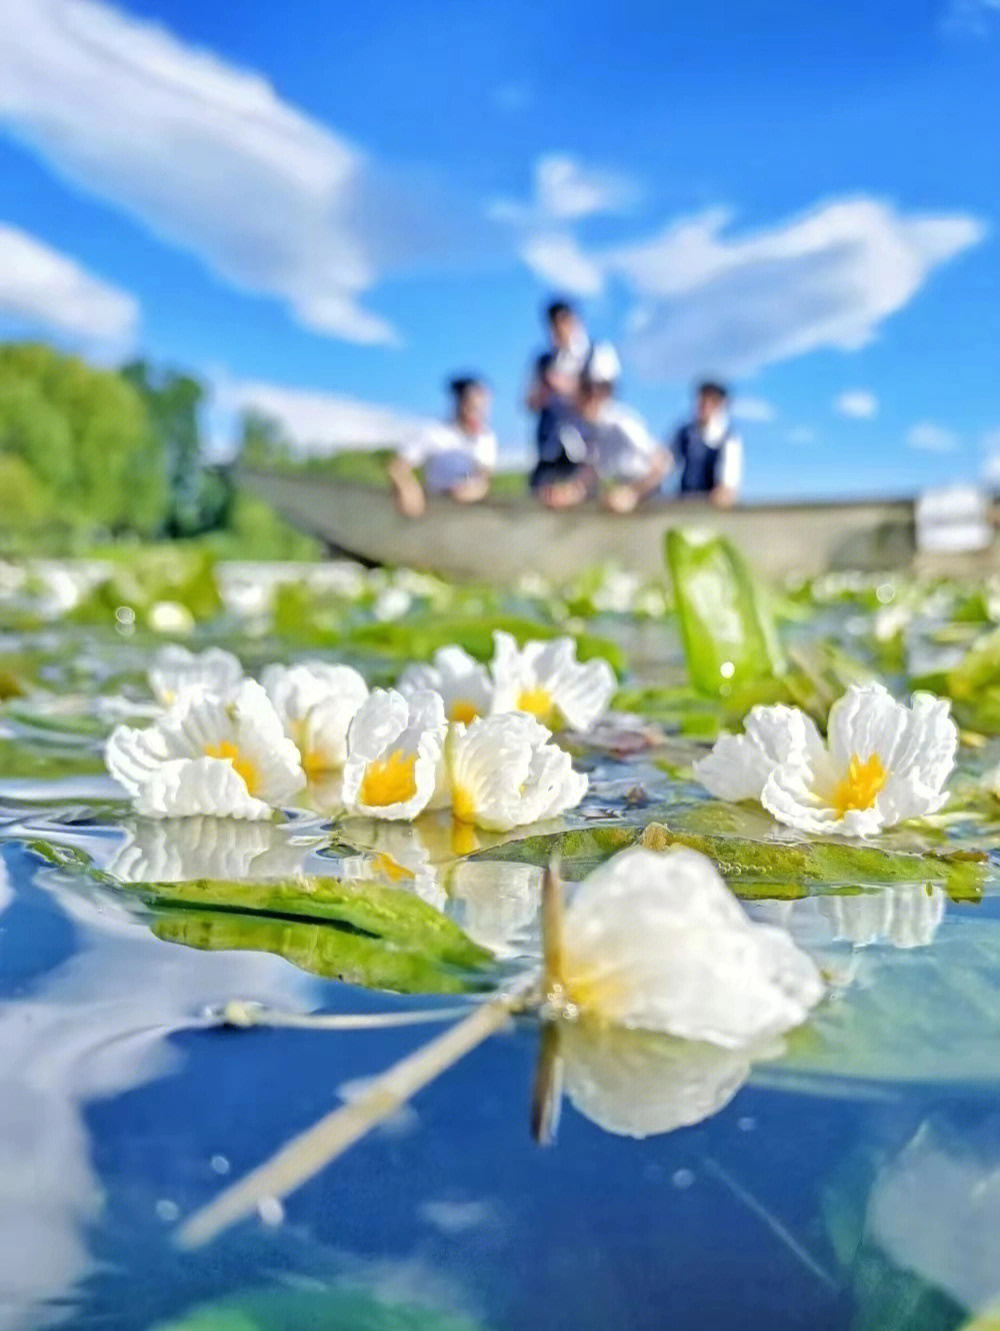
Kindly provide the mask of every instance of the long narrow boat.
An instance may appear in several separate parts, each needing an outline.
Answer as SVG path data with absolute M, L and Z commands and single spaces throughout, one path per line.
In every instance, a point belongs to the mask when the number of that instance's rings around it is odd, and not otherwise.
M 917 554 L 915 501 L 906 499 L 861 501 L 754 504 L 723 511 L 702 501 L 652 501 L 628 516 L 612 515 L 594 503 L 566 512 L 547 511 L 528 497 L 499 496 L 469 507 L 444 499 L 430 499 L 424 517 L 407 520 L 396 511 L 389 489 L 306 475 L 242 468 L 237 481 L 267 501 L 294 525 L 326 542 L 330 549 L 370 563 L 426 569 L 454 579 L 511 583 L 531 571 L 559 583 L 589 565 L 608 562 L 650 577 L 662 572 L 664 535 L 671 527 L 695 528 L 728 536 L 759 571 L 770 576 L 809 575 L 837 569 L 886 570 L 912 567 L 966 574 L 1000 569 L 1000 543 L 988 537 L 979 550 L 963 554 Z

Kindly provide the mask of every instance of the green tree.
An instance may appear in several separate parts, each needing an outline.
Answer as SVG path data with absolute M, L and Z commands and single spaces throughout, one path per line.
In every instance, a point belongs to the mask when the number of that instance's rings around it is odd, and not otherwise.
M 160 524 L 165 506 L 166 488 L 162 452 L 144 398 L 116 372 L 93 368 L 79 358 L 36 343 L 0 344 L 0 453 L 19 457 L 51 499 L 60 519 L 70 527 L 153 532 Z

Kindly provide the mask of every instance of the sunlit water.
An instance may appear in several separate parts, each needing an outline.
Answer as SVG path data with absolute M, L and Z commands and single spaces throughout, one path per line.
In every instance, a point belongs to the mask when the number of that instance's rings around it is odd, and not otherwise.
M 192 1255 L 172 1242 L 175 1223 L 421 1041 L 432 1027 L 338 1033 L 221 1027 L 217 1011 L 235 997 L 287 1011 L 390 1012 L 471 1000 L 446 992 L 489 987 L 535 950 L 537 865 L 485 860 L 461 861 L 476 846 L 447 844 L 451 830 L 431 825 L 420 837 L 302 815 L 283 827 L 139 824 L 102 777 L 101 741 L 126 700 L 143 701 L 142 671 L 157 643 L 108 628 L 29 627 L 4 642 L 45 691 L 4 705 L 0 720 L 0 1327 L 437 1328 L 955 1328 L 1000 1293 L 1000 922 L 991 868 L 982 901 L 964 905 L 920 884 L 751 905 L 757 916 L 785 923 L 823 958 L 836 988 L 810 1036 L 747 1066 L 729 1055 L 565 1048 L 566 1097 L 555 1146 L 535 1146 L 527 1122 L 539 1031 L 529 1020 L 489 1041 L 301 1190 Z M 304 871 L 357 877 L 422 896 L 498 958 L 472 975 L 365 948 L 365 934 L 272 913 L 261 920 L 225 903 L 201 910 L 144 893 L 135 885 L 208 879 L 267 882 Z M 582 752 L 594 785 L 573 826 L 636 826 L 698 802 L 694 788 L 665 771 L 684 754 L 667 746 L 616 757 L 596 745 Z M 295 645 L 230 636 L 248 663 L 295 654 Z M 677 659 L 668 637 L 645 629 L 646 647 Z M 346 966 L 376 988 L 311 973 Z M 703 1101 L 707 1117 L 672 1131 L 666 1129 Z

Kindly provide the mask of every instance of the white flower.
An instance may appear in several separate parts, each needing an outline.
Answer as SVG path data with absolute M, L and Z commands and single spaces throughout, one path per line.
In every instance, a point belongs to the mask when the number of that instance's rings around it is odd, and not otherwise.
M 570 755 L 551 742 L 551 734 L 530 715 L 514 712 L 479 719 L 466 726 L 459 723 L 451 727 L 445 748 L 446 774 L 453 812 L 458 820 L 491 830 L 502 831 L 555 816 L 579 804 L 588 788 L 587 776 L 574 772 Z
M 347 737 L 350 724 L 369 693 L 366 682 L 357 671 L 345 665 L 319 662 L 304 662 L 288 667 L 273 664 L 262 672 L 262 683 L 284 726 L 286 733 L 298 746 L 304 771 L 311 781 L 318 781 L 341 769 L 347 758 Z
M 195 618 L 189 609 L 178 601 L 156 601 L 150 608 L 148 615 L 149 626 L 153 631 L 164 634 L 180 634 L 193 632 L 195 625 Z
M 572 730 L 585 731 L 605 713 L 616 686 L 614 672 L 606 661 L 600 659 L 583 663 L 577 662 L 575 641 L 565 637 L 546 642 L 532 641 L 519 650 L 516 641 L 510 634 L 499 631 L 494 634 L 495 651 L 491 667 L 495 688 L 494 713 L 525 711 L 547 725 L 563 724 Z
M 150 686 L 157 700 L 164 706 L 169 706 L 178 700 L 185 690 L 192 689 L 212 692 L 221 695 L 226 695 L 238 685 L 243 677 L 242 665 L 233 654 L 223 649 L 212 647 L 200 653 L 194 653 L 180 644 L 168 644 L 158 651 L 148 673 Z
M 686 1039 L 737 1049 L 800 1025 L 825 991 L 816 966 L 783 929 L 751 921 L 707 857 L 684 848 L 661 853 L 637 847 L 622 852 L 589 876 L 576 892 L 563 917 L 559 982 L 570 1010 L 614 1025 L 661 1031 Z
M 446 646 L 436 651 L 432 664 L 414 664 L 404 670 L 397 683 L 398 691 L 407 696 L 421 690 L 434 690 L 442 696 L 448 721 L 468 723 L 491 712 L 493 700 L 493 687 L 488 670 L 459 646 Z
M 132 796 L 138 813 L 151 817 L 180 817 L 198 814 L 253 819 L 269 817 L 272 809 L 290 800 L 306 783 L 295 744 L 285 736 L 281 722 L 261 685 L 246 679 L 227 697 L 188 688 L 156 724 L 143 730 L 121 725 L 112 733 L 106 748 L 106 762 L 111 773 Z
M 417 692 L 408 698 L 393 690 L 375 690 L 362 705 L 350 725 L 342 791 L 343 802 L 349 810 L 387 819 L 412 819 L 429 805 L 434 796 L 447 723 L 441 698 L 431 691 Z
M 910 708 L 896 701 L 881 684 L 852 685 L 830 711 L 826 745 L 813 724 L 801 713 L 786 707 L 753 708 L 743 737 L 721 736 L 711 754 L 695 766 L 695 773 L 712 793 L 727 799 L 757 798 L 778 821 L 805 832 L 865 836 L 902 821 L 937 811 L 947 800 L 945 784 L 954 764 L 958 732 L 949 715 L 949 702 L 917 693 Z

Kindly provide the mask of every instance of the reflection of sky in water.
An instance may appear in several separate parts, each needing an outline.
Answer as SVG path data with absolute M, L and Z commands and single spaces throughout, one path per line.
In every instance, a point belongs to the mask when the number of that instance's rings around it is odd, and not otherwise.
M 414 1003 L 309 979 L 279 959 L 249 954 L 207 954 L 162 943 L 109 899 L 71 891 L 69 873 L 43 868 L 28 886 L 29 859 L 10 846 L 0 893 L 5 995 L 0 1032 L 5 1055 L 0 1109 L 2 1326 L 21 1328 L 62 1320 L 138 1329 L 249 1285 L 284 1289 L 353 1279 L 382 1299 L 412 1299 L 495 1328 L 847 1327 L 856 1290 L 828 1235 L 822 1202 L 831 1177 L 861 1142 L 893 1160 L 871 1190 L 867 1223 L 891 1267 L 909 1262 L 930 1282 L 942 1278 L 892 1206 L 911 1178 L 956 1216 L 977 1166 L 959 1152 L 956 1166 L 914 1161 L 907 1140 L 943 1093 L 926 1087 L 892 1094 L 890 1104 L 743 1086 L 746 1067 L 717 1050 L 676 1060 L 676 1045 L 640 1039 L 610 1048 L 573 1030 L 564 1045 L 566 1102 L 556 1147 L 542 1150 L 530 1141 L 526 1120 L 537 1038 L 530 1023 L 489 1043 L 419 1096 L 407 1119 L 371 1136 L 287 1201 L 287 1223 L 272 1232 L 252 1221 L 192 1258 L 176 1256 L 167 1244 L 171 1216 L 186 1214 L 337 1102 L 337 1091 L 374 1075 L 425 1037 L 417 1031 L 325 1035 L 299 1031 L 223 1032 L 198 1024 L 203 1008 L 239 994 L 286 1006 L 370 1010 Z M 140 846 L 166 867 L 183 845 L 110 839 L 102 857 Z M 510 912 L 519 929 L 533 909 L 522 902 Z M 253 843 L 252 858 L 276 852 Z

